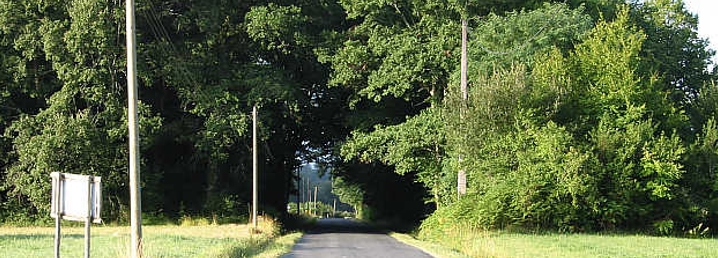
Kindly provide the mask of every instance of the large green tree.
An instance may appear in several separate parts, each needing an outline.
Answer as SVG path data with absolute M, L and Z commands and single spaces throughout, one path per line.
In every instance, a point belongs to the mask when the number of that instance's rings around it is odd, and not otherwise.
M 124 174 L 126 165 L 125 113 L 118 71 L 122 64 L 119 60 L 121 48 L 116 44 L 120 36 L 116 33 L 115 18 L 118 10 L 107 3 L 88 0 L 79 0 L 65 3 L 25 1 L 17 2 L 3 2 L 4 42 L 13 41 L 17 55 L 9 57 L 3 61 L 14 61 L 14 80 L 9 81 L 19 96 L 25 95 L 35 108 L 20 109 L 24 111 L 5 132 L 6 137 L 13 138 L 13 161 L 8 169 L 4 186 L 10 194 L 28 202 L 31 208 L 44 215 L 48 208 L 49 184 L 47 178 L 49 172 L 56 171 L 99 175 L 106 178 L 106 184 L 110 197 L 122 196 Z M 142 128 L 147 136 L 159 123 L 159 119 L 151 117 L 145 108 Z M 118 204 L 117 199 L 110 199 L 111 204 Z
M 319 48 L 318 52 L 326 54 L 322 60 L 331 64 L 332 70 L 329 84 L 351 90 L 349 106 L 354 109 L 349 121 L 354 132 L 342 149 L 342 154 L 349 163 L 353 159 L 367 163 L 378 161 L 393 166 L 398 174 L 416 173 L 417 179 L 433 193 L 435 203 L 440 203 L 442 195 L 451 195 L 451 180 L 443 169 L 446 157 L 444 124 L 440 108 L 452 74 L 458 68 L 459 52 L 460 19 L 478 15 L 485 15 L 492 11 L 500 13 L 520 8 L 537 8 L 542 1 L 497 1 L 493 2 L 431 1 L 418 0 L 399 2 L 371 1 L 340 1 L 346 11 L 348 20 L 353 24 L 345 33 L 335 48 Z M 527 33 L 518 37 L 531 37 Z
M 707 67 L 711 61 L 710 57 L 714 54 L 712 50 L 708 49 L 708 41 L 697 36 L 698 17 L 687 10 L 683 1 L 679 0 L 653 0 L 645 1 L 632 9 L 632 21 L 643 30 L 646 36 L 640 55 L 645 61 L 641 63 L 640 69 L 644 76 L 649 76 L 652 72 L 658 75 L 660 84 L 663 90 L 669 91 L 671 100 L 677 102 L 684 110 L 690 108 L 690 104 L 695 100 L 701 87 L 710 77 Z
M 320 146 L 336 139 L 324 134 L 336 129 L 320 115 L 326 106 L 341 101 L 342 93 L 330 92 L 326 87 L 328 68 L 317 61 L 312 50 L 328 41 L 324 30 L 337 31 L 343 18 L 337 3 L 309 1 L 302 2 L 162 1 L 137 2 L 137 19 L 141 112 L 143 203 L 146 212 L 163 212 L 173 217 L 183 212 L 206 213 L 218 211 L 240 214 L 251 193 L 250 109 L 255 105 L 260 107 L 261 158 L 263 205 L 268 211 L 283 211 L 288 198 L 293 170 L 300 162 L 295 158 L 308 150 L 308 142 Z M 49 187 L 48 174 L 53 171 L 100 175 L 104 177 L 110 219 L 121 217 L 127 201 L 126 176 L 126 141 L 123 6 L 120 2 L 81 0 L 66 2 L 28 1 L 0 1 L 2 46 L 2 80 L 3 127 L 3 190 L 16 200 L 31 213 L 44 214 Z M 337 19 L 317 19 L 332 11 Z M 274 45 L 275 41 L 283 41 L 290 45 Z M 324 100 L 337 95 L 339 100 Z
M 488 227 L 514 225 L 565 230 L 583 230 L 623 228 L 652 228 L 661 233 L 668 233 L 677 228 L 691 228 L 697 224 L 694 202 L 685 195 L 692 187 L 683 184 L 686 171 L 685 162 L 688 143 L 677 134 L 689 122 L 680 103 L 669 97 L 672 90 L 661 77 L 654 76 L 664 70 L 646 71 L 653 60 L 642 58 L 644 45 L 648 37 L 632 19 L 630 6 L 621 6 L 612 21 L 600 20 L 587 35 L 581 29 L 568 31 L 574 40 L 559 37 L 535 51 L 508 58 L 516 62 L 502 62 L 501 56 L 521 50 L 509 44 L 496 44 L 514 51 L 500 52 L 483 49 L 488 44 L 480 41 L 476 51 L 481 62 L 473 66 L 477 73 L 470 93 L 468 111 L 462 116 L 456 111 L 448 113 L 449 149 L 461 150 L 466 160 L 469 174 L 469 196 L 435 215 L 440 217 L 467 218 L 477 226 Z M 456 110 L 460 103 L 455 89 L 450 88 L 447 110 Z M 523 28 L 528 26 L 508 26 L 511 20 L 496 18 L 502 26 L 493 25 L 488 28 L 516 27 Z M 541 11 L 519 15 L 516 21 L 527 19 Z M 436 226 L 437 220 L 431 219 L 426 224 Z M 698 151 L 705 157 L 712 154 Z M 531 42 L 519 46 L 531 47 Z M 478 40 L 491 42 L 492 38 Z M 501 35 L 492 37 L 505 40 Z

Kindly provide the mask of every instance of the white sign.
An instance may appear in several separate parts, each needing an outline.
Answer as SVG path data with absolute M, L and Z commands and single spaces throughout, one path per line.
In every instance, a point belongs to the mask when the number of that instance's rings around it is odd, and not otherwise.
M 101 223 L 101 177 L 55 172 L 51 172 L 52 184 L 52 194 L 51 217 L 57 218 L 59 212 L 61 219 L 84 222 L 89 218 L 95 223 Z

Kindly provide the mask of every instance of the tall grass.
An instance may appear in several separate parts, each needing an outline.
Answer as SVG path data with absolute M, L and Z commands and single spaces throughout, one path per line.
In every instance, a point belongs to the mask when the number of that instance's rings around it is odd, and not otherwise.
M 279 225 L 272 220 L 260 221 L 259 234 L 252 234 L 250 226 L 243 224 L 237 224 L 217 225 L 186 221 L 181 225 L 171 225 L 143 226 L 143 252 L 145 257 L 224 257 L 228 258 L 237 257 L 253 257 L 261 254 L 270 248 L 275 254 L 288 251 L 287 244 L 275 243 L 278 239 L 284 242 L 292 242 L 298 238 L 297 234 L 286 237 L 279 237 Z M 54 227 L 0 227 L 0 257 L 52 257 L 54 252 L 53 246 L 54 232 Z M 91 256 L 112 258 L 129 257 L 129 226 L 93 226 L 91 230 Z M 75 227 L 62 227 L 61 252 L 62 257 L 81 257 L 84 249 L 84 228 L 79 225 Z
M 611 257 L 630 257 L 634 258 L 651 257 L 718 257 L 718 241 L 714 239 L 692 239 L 669 237 L 661 237 L 632 234 L 569 234 L 547 233 L 518 233 L 503 231 L 474 229 L 457 225 L 458 226 L 444 227 L 441 231 L 429 232 L 426 228 L 419 234 L 420 239 L 442 245 L 447 248 L 457 250 L 470 257 L 520 258 L 527 257 L 535 258 L 564 257 L 578 258 Z

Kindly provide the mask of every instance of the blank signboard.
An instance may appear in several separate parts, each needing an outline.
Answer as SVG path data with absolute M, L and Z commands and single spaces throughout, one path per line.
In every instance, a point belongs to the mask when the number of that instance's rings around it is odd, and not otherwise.
M 62 219 L 77 221 L 86 221 L 89 214 L 94 223 L 101 223 L 101 178 L 92 176 L 54 172 L 51 173 L 52 183 L 52 194 L 51 217 L 56 218 L 59 211 Z

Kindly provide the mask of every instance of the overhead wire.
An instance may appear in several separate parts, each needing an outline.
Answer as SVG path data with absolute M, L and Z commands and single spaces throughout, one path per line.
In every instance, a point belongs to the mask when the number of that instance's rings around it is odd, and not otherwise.
M 192 75 L 187 67 L 187 63 L 182 57 L 180 52 L 174 43 L 168 31 L 162 22 L 159 12 L 155 8 L 156 3 L 150 0 L 148 8 L 143 10 L 145 18 L 147 18 L 147 23 L 155 39 L 159 42 L 158 46 L 161 52 L 166 56 L 175 58 L 177 70 L 182 80 L 189 82 L 189 87 L 181 87 L 178 89 L 181 93 L 185 90 L 184 94 L 191 93 L 195 96 L 199 95 L 199 97 L 208 97 L 200 91 L 193 91 L 191 85 L 197 86 L 201 85 Z

